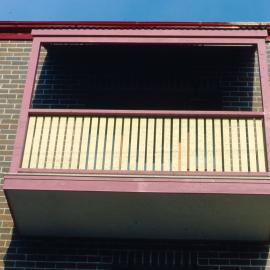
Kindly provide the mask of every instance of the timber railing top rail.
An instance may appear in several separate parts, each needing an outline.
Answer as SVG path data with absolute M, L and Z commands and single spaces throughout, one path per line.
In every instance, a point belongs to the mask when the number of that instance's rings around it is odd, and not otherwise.
M 231 118 L 235 117 L 238 118 L 262 118 L 265 114 L 262 112 L 240 111 L 201 111 L 183 110 L 179 111 L 173 110 L 118 110 L 96 109 L 29 109 L 29 116 L 101 116 L 126 117 L 192 117 L 209 118 L 207 117 L 216 118 L 222 117 Z

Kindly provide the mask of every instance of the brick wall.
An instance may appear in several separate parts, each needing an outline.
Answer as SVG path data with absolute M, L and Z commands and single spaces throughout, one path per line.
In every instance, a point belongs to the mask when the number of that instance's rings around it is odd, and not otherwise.
M 0 269 L 47 269 L 119 269 L 123 268 L 130 269 L 135 266 L 163 266 L 179 268 L 181 266 L 198 266 L 197 269 L 215 269 L 219 270 L 240 269 L 259 270 L 266 269 L 269 253 L 269 243 L 210 242 L 166 241 L 143 241 L 84 239 L 36 238 L 28 238 L 20 236 L 16 233 L 3 192 L 0 190 Z M 8 172 L 9 168 L 23 90 L 29 52 L 31 46 L 30 42 L 14 42 L 0 41 L 0 140 L 0 156 L 1 188 L 3 183 L 2 174 Z
M 36 82 L 36 89 L 32 105 L 36 108 L 100 108 L 101 103 L 103 108 L 116 109 L 153 109 L 230 110 L 261 111 L 261 95 L 257 54 L 253 47 L 208 47 L 196 46 L 192 47 L 186 46 L 164 46 L 85 46 L 79 45 L 75 47 L 56 45 L 42 49 L 39 65 L 39 70 Z
M 0 256 L 2 260 L 6 252 L 9 247 L 13 233 L 13 224 L 5 198 L 2 190 L 3 180 L 3 174 L 8 172 L 10 164 L 17 126 L 17 123 L 21 105 L 28 60 L 31 46 L 31 42 L 24 42 L 0 41 L 0 185 Z M 0 267 L 3 267 L 3 262 L 1 262 Z

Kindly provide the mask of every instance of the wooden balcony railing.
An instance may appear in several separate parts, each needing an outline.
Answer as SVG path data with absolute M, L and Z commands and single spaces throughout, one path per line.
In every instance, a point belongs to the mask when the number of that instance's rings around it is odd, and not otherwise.
M 50 115 L 37 113 L 36 115 L 30 114 L 21 168 L 26 169 L 60 169 L 133 171 L 214 172 L 266 172 L 266 164 L 264 134 L 262 118 L 250 115 L 246 117 L 241 115 L 228 116 L 224 113 L 203 115 L 198 113 L 193 115 L 173 116 L 146 115 L 140 116 L 136 114 L 132 117 L 127 114 L 113 116 L 113 114 L 103 114 L 92 116 L 75 113 L 65 117 L 63 112 L 58 114 L 54 112 Z

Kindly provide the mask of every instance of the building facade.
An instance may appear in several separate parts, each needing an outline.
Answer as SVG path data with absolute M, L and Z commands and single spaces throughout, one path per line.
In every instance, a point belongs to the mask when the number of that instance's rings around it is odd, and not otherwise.
M 270 158 L 269 113 L 270 95 L 269 74 L 270 52 L 269 25 L 265 23 L 191 23 L 25 22 L 0 22 L 0 146 L 1 182 L 0 205 L 0 269 L 261 269 L 268 269 L 270 185 L 269 170 Z

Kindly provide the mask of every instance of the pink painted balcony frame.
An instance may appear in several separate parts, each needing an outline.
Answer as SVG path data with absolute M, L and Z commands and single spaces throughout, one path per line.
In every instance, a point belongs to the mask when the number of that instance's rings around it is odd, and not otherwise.
M 267 36 L 267 30 L 180 30 L 148 30 L 142 29 L 104 30 L 32 30 L 33 42 L 30 57 L 22 104 L 14 150 L 10 170 L 10 174 L 25 173 L 28 171 L 20 168 L 23 152 L 28 122 L 29 115 L 112 115 L 117 116 L 121 115 L 136 116 L 153 116 L 157 115 L 162 116 L 193 116 L 200 115 L 202 118 L 202 113 L 207 117 L 211 116 L 242 117 L 264 118 L 266 146 L 267 169 L 270 169 L 270 89 L 268 81 L 268 71 L 266 49 L 265 41 Z M 31 100 L 35 82 L 41 44 L 46 43 L 110 43 L 115 43 L 174 44 L 212 44 L 251 45 L 255 45 L 258 51 L 261 87 L 262 91 L 263 109 L 263 113 L 243 112 L 213 112 L 161 111 L 121 111 L 115 112 L 104 110 L 47 110 L 31 109 Z M 269 175 L 268 171 L 266 174 L 258 173 L 248 174 L 255 176 Z M 70 173 L 75 171 L 63 170 L 63 172 Z M 47 172 L 58 172 L 51 169 Z M 38 169 L 32 171 L 32 173 L 40 171 Z M 39 173 L 45 173 L 42 169 Z M 197 174 L 202 175 L 203 171 Z M 239 175 L 231 173 L 231 175 Z M 215 175 L 215 173 L 209 175 Z

